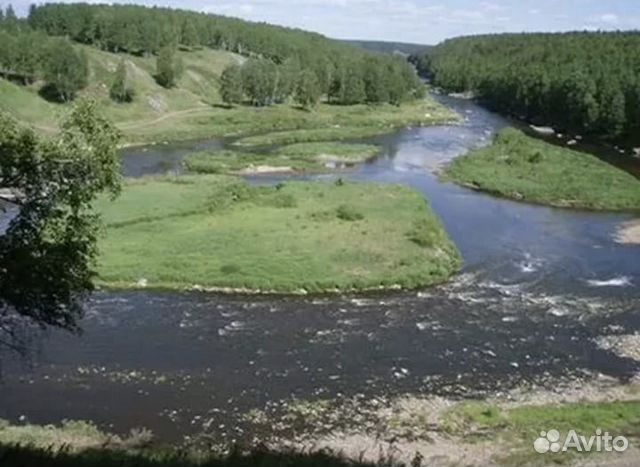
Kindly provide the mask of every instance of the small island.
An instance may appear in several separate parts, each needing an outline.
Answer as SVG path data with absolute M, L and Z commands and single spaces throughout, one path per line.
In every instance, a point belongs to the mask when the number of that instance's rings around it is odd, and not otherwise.
M 103 200 L 98 207 L 104 218 L 105 230 L 100 243 L 99 284 L 112 288 L 143 288 L 229 292 L 295 294 L 417 288 L 444 282 L 459 270 L 461 262 L 460 255 L 437 217 L 421 194 L 409 188 L 397 185 L 343 182 L 340 178 L 334 183 L 304 182 L 281 183 L 275 186 L 252 186 L 241 178 L 217 175 L 196 175 L 176 177 L 156 177 L 128 181 L 118 201 Z
M 457 183 L 475 189 L 517 200 L 561 207 L 619 211 L 640 209 L 640 180 L 592 155 L 556 146 L 533 138 L 514 128 L 507 128 L 498 133 L 492 145 L 472 152 L 453 161 L 445 170 L 445 176 Z
M 187 170 L 194 173 L 215 174 L 234 174 L 245 175 L 266 173 L 313 172 L 351 167 L 363 163 L 379 154 L 380 149 L 377 145 L 363 144 L 347 144 L 332 142 L 324 143 L 301 143 L 290 145 L 274 151 L 257 152 L 228 150 L 196 153 L 187 156 L 184 162 Z

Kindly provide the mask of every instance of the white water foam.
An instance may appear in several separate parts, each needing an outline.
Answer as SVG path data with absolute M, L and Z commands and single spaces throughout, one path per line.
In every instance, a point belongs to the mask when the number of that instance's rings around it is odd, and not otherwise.
M 543 266 L 544 262 L 542 259 L 532 257 L 529 253 L 525 253 L 525 258 L 521 262 L 517 263 L 517 265 L 521 272 L 528 274 L 536 272 Z
M 632 285 L 632 280 L 627 276 L 622 276 L 614 278 L 607 280 L 589 280 L 585 281 L 591 286 L 594 287 L 627 287 Z

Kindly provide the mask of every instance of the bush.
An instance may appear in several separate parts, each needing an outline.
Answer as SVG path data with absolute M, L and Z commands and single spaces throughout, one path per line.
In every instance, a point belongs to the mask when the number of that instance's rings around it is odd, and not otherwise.
M 436 240 L 434 231 L 432 226 L 425 220 L 422 220 L 415 223 L 413 228 L 407 235 L 409 240 L 421 247 L 426 248 L 430 248 L 434 246 Z
M 364 219 L 364 215 L 351 206 L 345 205 L 340 205 L 337 210 L 337 216 L 340 220 L 352 222 L 362 220 Z

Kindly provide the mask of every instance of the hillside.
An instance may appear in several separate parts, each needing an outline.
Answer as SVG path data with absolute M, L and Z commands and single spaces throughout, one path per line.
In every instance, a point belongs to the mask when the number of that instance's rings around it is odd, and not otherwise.
M 155 58 L 105 52 L 89 46 L 75 45 L 76 49 L 85 51 L 89 62 L 89 86 L 80 92 L 78 96 L 89 96 L 99 101 L 102 110 L 107 117 L 116 122 L 122 130 L 127 131 L 168 120 L 181 118 L 189 114 L 206 113 L 214 110 L 213 105 L 221 103 L 218 92 L 220 75 L 227 66 L 245 61 L 243 57 L 229 52 L 207 49 L 177 52 L 184 65 L 184 72 L 175 88 L 167 89 L 157 84 L 154 78 L 155 68 Z M 66 111 L 69 105 L 47 101 L 38 93 L 43 84 L 38 81 L 28 86 L 22 86 L 5 79 L 0 79 L 0 109 L 7 111 L 16 118 L 46 132 L 54 131 L 60 114 Z M 132 103 L 120 104 L 110 99 L 109 90 L 116 68 L 121 59 L 125 60 L 128 79 L 136 95 Z
M 636 31 L 619 32 L 526 33 L 473 36 L 450 39 L 429 50 L 415 61 L 422 74 L 432 77 L 435 85 L 454 92 L 471 91 L 494 109 L 538 124 L 551 125 L 565 132 L 616 140 L 637 136 L 640 129 L 640 70 L 637 65 L 640 61 L 640 34 Z
M 127 5 L 47 4 L 31 8 L 28 19 L 0 19 L 0 100 L 0 109 L 44 132 L 54 132 L 61 113 L 77 98 L 90 97 L 98 101 L 106 117 L 115 122 L 122 132 L 126 143 L 138 143 L 309 128 L 336 124 L 338 114 L 357 115 L 357 119 L 350 118 L 349 127 L 374 126 L 377 133 L 411 124 L 426 124 L 451 118 L 430 102 L 421 104 L 425 89 L 414 68 L 403 58 L 364 50 L 314 33 L 190 11 Z M 391 121 L 385 116 L 376 122 L 372 115 L 384 114 L 393 113 Z

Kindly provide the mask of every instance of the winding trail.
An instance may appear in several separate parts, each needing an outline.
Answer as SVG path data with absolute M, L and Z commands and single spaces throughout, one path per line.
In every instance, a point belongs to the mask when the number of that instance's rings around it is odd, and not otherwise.
M 167 120 L 192 115 L 206 111 L 211 112 L 214 110 L 210 107 L 197 107 L 179 111 L 175 111 L 166 113 L 156 119 L 143 121 L 121 123 L 117 125 L 119 129 L 124 131 L 131 130 L 152 126 Z
M 152 126 L 167 120 L 189 116 L 195 114 L 207 112 L 213 112 L 214 108 L 207 106 L 203 106 L 176 111 L 168 112 L 152 120 L 134 121 L 124 122 L 115 125 L 122 131 L 129 131 Z M 29 126 L 43 132 L 51 134 L 55 133 L 59 130 L 58 126 L 40 124 L 23 121 L 22 124 Z

